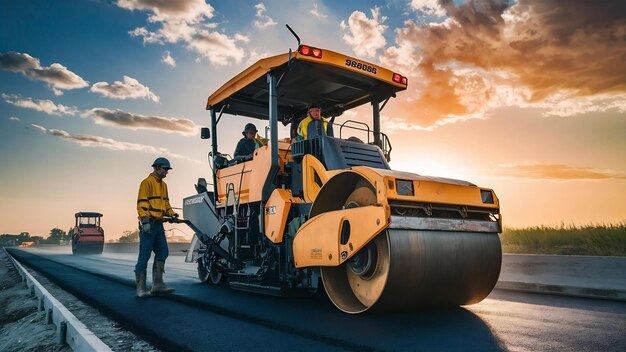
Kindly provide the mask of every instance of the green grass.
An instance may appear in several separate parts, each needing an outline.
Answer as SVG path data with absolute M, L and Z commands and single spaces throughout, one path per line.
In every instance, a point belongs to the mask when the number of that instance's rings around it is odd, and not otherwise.
M 577 255 L 616 256 L 626 256 L 626 221 L 615 224 L 595 224 L 580 226 L 562 224 L 558 227 L 541 226 L 522 228 L 505 228 L 501 235 L 502 249 L 506 253 L 542 254 Z

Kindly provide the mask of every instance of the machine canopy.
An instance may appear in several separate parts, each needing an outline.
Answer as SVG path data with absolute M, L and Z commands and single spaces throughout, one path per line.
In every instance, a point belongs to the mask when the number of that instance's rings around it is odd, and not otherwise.
M 316 49 L 321 51 L 321 57 L 306 56 L 301 53 L 303 46 L 299 50 L 291 54 L 291 61 L 288 53 L 262 59 L 257 62 L 227 82 L 208 98 L 207 109 L 214 109 L 218 112 L 268 120 L 269 91 L 266 73 L 273 71 L 277 74 L 278 80 L 277 94 L 278 98 L 277 119 L 285 124 L 305 114 L 308 104 L 320 103 L 324 116 L 340 116 L 344 111 L 372 101 L 380 102 L 400 91 L 406 89 L 406 78 L 384 68 L 328 50 Z M 400 76 L 404 81 L 393 81 Z
M 83 217 L 102 217 L 103 215 L 103 214 L 96 212 L 79 212 L 74 214 L 76 218 Z

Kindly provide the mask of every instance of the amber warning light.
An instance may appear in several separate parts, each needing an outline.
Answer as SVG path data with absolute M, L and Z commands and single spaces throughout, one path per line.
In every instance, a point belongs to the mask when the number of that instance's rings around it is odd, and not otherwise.
M 305 56 L 309 56 L 317 58 L 322 58 L 322 50 L 318 48 L 311 47 L 306 45 L 301 45 L 298 50 L 300 54 L 304 55 Z
M 397 73 L 393 73 L 392 80 L 397 83 L 404 84 L 402 85 L 407 85 L 408 81 L 407 78 Z

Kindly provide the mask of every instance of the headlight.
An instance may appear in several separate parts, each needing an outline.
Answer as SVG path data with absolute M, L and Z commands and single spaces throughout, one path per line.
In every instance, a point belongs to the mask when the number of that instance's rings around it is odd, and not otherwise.
M 492 191 L 488 190 L 481 190 L 481 194 L 482 202 L 486 204 L 494 204 L 494 199 Z
M 397 178 L 396 183 L 397 195 L 410 196 L 414 196 L 414 194 L 413 181 L 409 180 L 398 180 Z

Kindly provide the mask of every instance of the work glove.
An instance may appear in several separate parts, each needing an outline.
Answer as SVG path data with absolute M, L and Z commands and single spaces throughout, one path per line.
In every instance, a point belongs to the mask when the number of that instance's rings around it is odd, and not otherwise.
M 143 233 L 148 234 L 150 233 L 151 227 L 150 223 L 148 219 L 147 218 L 145 222 L 144 219 L 142 219 L 141 226 L 140 228 Z

